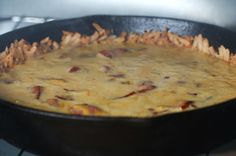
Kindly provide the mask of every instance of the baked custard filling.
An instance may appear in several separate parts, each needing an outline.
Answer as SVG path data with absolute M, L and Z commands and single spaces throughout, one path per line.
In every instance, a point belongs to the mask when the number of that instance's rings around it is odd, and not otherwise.
M 0 98 L 24 106 L 43 110 L 62 113 L 82 115 L 111 116 L 148 117 L 155 116 L 210 106 L 236 97 L 236 67 L 223 60 L 201 52 L 198 49 L 188 48 L 181 46 L 158 46 L 155 44 L 147 44 L 132 42 L 109 41 L 104 43 L 92 42 L 86 46 L 82 45 L 74 45 L 51 49 L 50 53 L 35 55 L 28 59 L 22 63 L 15 63 L 14 67 L 1 73 L 0 78 Z

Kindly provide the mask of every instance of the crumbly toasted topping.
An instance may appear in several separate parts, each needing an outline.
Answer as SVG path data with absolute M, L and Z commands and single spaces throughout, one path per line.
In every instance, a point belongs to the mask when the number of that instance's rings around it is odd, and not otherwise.
M 93 34 L 89 36 L 80 34 L 79 32 L 73 32 L 63 31 L 62 39 L 61 43 L 53 42 L 48 36 L 39 42 L 35 42 L 31 44 L 23 39 L 14 42 L 1 53 L 0 54 L 0 72 L 4 72 L 11 68 L 15 65 L 24 63 L 27 59 L 43 54 L 48 53 L 56 49 L 71 46 L 71 47 L 84 46 L 95 43 L 99 44 L 103 44 L 111 42 L 134 43 L 140 43 L 149 45 L 166 46 L 173 46 L 196 49 L 201 52 L 205 53 L 223 60 L 232 64 L 236 64 L 236 55 L 230 52 L 230 50 L 221 45 L 217 50 L 213 48 L 213 46 L 209 45 L 209 41 L 200 34 L 196 36 L 181 36 L 175 33 L 169 32 L 166 28 L 163 32 L 154 31 L 144 32 L 143 34 L 131 33 L 122 32 L 119 36 L 112 35 L 108 30 L 104 29 L 99 25 L 95 23 L 92 23 L 96 30 Z
M 4 51 L 0 53 L 0 72 L 4 72 L 11 68 L 15 65 L 19 64 L 23 64 L 26 60 L 32 57 L 36 56 L 50 52 L 55 49 L 57 49 L 59 48 L 59 44 L 57 42 L 53 41 L 48 37 L 38 42 L 40 43 L 35 42 L 31 44 L 26 41 L 23 39 L 22 39 L 19 41 L 15 41 L 15 42 L 10 44 L 9 48 L 7 47 Z

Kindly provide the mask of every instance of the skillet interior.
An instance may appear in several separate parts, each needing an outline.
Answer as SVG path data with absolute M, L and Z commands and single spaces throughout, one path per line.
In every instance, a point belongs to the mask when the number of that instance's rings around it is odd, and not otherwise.
M 13 105 L 2 101 L 0 108 L 1 129 L 4 136 L 7 140 L 27 149 L 38 153 L 63 154 L 73 154 L 95 152 L 112 155 L 123 153 L 123 155 L 132 154 L 142 154 L 146 153 L 167 155 L 175 153 L 187 154 L 203 152 L 223 143 L 227 140 L 234 138 L 236 127 L 231 122 L 235 115 L 236 106 L 234 106 L 235 100 L 232 100 L 223 104 L 211 107 L 188 112 L 168 115 L 162 117 L 147 119 L 124 118 L 84 117 L 57 114 L 40 111 Z M 216 47 L 222 44 L 234 51 L 236 50 L 235 41 L 236 43 L 236 34 L 222 28 L 211 25 L 187 21 L 154 17 L 115 16 L 90 16 L 88 17 L 59 21 L 55 21 L 25 28 L 8 33 L 1 36 L 0 50 L 2 50 L 14 40 L 23 38 L 31 42 L 38 41 L 45 37 L 49 36 L 54 40 L 60 41 L 62 30 L 73 31 L 78 31 L 85 34 L 90 34 L 95 31 L 90 23 L 95 22 L 107 29 L 112 29 L 116 35 L 122 31 L 133 32 L 142 32 L 145 30 L 161 30 L 165 27 L 169 27 L 171 32 L 175 32 L 181 35 L 195 35 L 201 33 Z

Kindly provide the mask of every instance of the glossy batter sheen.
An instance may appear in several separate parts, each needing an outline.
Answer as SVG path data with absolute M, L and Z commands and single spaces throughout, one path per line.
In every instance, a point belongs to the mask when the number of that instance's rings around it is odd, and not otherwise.
M 50 111 L 86 115 L 85 105 L 92 106 L 92 112 L 101 111 L 97 115 L 116 116 L 124 116 L 143 117 L 154 116 L 172 112 L 177 112 L 217 104 L 223 101 L 235 98 L 236 94 L 236 68 L 223 61 L 190 49 L 182 48 L 172 48 L 160 47 L 137 44 L 115 44 L 109 45 L 95 44 L 89 46 L 70 49 L 62 49 L 28 60 L 24 65 L 17 65 L 7 73 L 2 73 L 0 79 L 0 98 L 22 105 Z M 102 50 L 113 50 L 119 48 L 126 48 L 126 52 L 111 58 L 96 55 Z M 40 97 L 36 98 L 35 93 L 32 89 L 35 86 L 40 86 L 41 90 Z M 143 88 L 147 83 L 149 87 Z

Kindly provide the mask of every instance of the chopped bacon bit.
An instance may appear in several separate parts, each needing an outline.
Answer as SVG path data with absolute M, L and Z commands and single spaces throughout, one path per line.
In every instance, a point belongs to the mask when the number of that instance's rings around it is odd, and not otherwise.
M 70 68 L 69 71 L 70 73 L 79 71 L 80 69 L 80 67 L 74 66 Z
M 151 90 L 155 89 L 157 87 L 154 85 L 149 85 L 151 86 L 146 86 L 142 89 L 140 91 L 139 89 L 137 93 L 144 93 Z
M 60 78 L 38 78 L 42 80 L 54 81 L 52 80 L 59 81 L 66 83 L 67 81 L 67 80 Z
M 114 75 L 109 75 L 110 77 L 119 78 L 124 78 L 126 76 L 123 74 L 112 74 Z
M 188 93 L 189 95 L 196 96 L 199 94 L 197 93 Z
M 148 111 L 153 115 L 158 115 L 158 112 L 153 108 L 148 108 Z
M 123 96 L 115 98 L 116 99 L 124 98 L 137 94 L 137 92 L 135 91 L 133 91 Z
M 156 115 L 160 114 L 159 113 L 155 111 L 151 113 L 153 114 L 152 115 L 156 116 Z
M 115 98 L 116 99 L 125 98 L 136 94 L 143 93 L 144 93 L 151 90 L 155 89 L 157 87 L 154 85 L 143 85 L 139 90 L 133 91 L 123 96 Z
M 77 90 L 71 89 L 64 88 L 65 91 L 72 92 Z
M 145 92 L 149 90 L 151 90 L 157 87 L 153 84 L 153 81 L 149 80 L 147 80 L 142 82 L 138 85 L 139 87 L 139 91 L 141 91 Z
M 168 112 L 168 109 L 163 110 L 159 111 L 157 111 L 153 108 L 148 108 L 147 110 L 153 115 L 155 116 L 163 113 Z
M 111 58 L 122 55 L 124 53 L 128 52 L 128 49 L 122 48 L 117 48 L 115 49 L 107 50 L 103 50 L 98 53 L 98 55 L 104 56 L 104 57 L 108 58 L 112 59 Z
M 49 105 L 57 107 L 63 107 L 64 105 L 58 102 L 60 101 L 57 99 L 48 99 L 47 102 Z
M 64 96 L 60 96 L 56 95 L 55 97 L 59 99 L 69 101 L 73 101 L 74 99 L 70 96 L 68 95 Z
M 69 110 L 69 112 L 73 113 L 71 114 L 79 115 L 83 115 L 84 114 L 83 110 L 77 109 L 73 107 L 70 107 Z
M 108 58 L 113 58 L 114 55 L 113 54 L 111 50 L 103 50 L 98 53 Z
M 85 107 L 87 107 L 90 114 L 93 115 L 97 112 L 99 111 L 99 112 L 103 111 L 103 110 L 96 106 L 89 104 L 81 104 Z
M 43 88 L 42 86 L 34 86 L 32 89 L 32 93 L 36 94 L 35 95 L 35 99 L 39 99 L 41 95 Z
M 180 105 L 180 107 L 184 110 L 190 107 L 190 106 L 194 108 L 198 108 L 197 107 L 194 103 L 194 101 L 189 101 L 191 100 L 187 101 L 183 101 Z
M 191 106 L 194 108 L 199 108 L 194 104 L 192 102 Z
M 83 104 L 77 104 L 79 105 L 69 107 L 69 111 L 73 114 L 80 115 L 95 115 L 105 113 L 107 113 L 98 107 L 90 104 L 85 103 Z
M 48 99 L 47 102 L 49 105 L 54 105 L 52 106 L 58 105 L 59 101 L 58 99 Z

